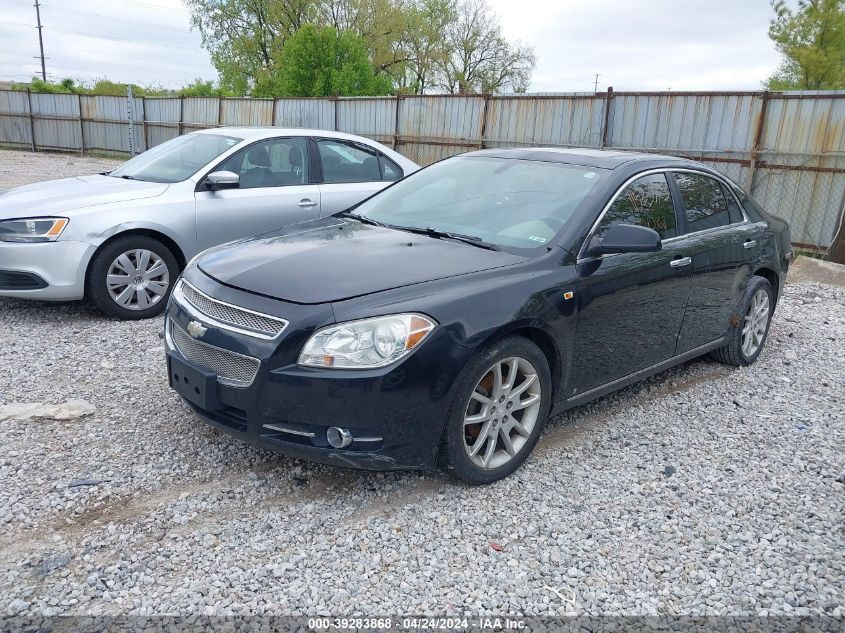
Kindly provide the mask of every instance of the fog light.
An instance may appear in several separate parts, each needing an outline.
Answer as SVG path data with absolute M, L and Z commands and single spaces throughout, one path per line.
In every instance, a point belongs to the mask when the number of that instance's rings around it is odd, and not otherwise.
M 337 427 L 330 427 L 327 431 L 327 440 L 332 447 L 340 449 L 345 448 L 351 444 L 353 440 L 352 436 L 348 429 L 344 429 Z

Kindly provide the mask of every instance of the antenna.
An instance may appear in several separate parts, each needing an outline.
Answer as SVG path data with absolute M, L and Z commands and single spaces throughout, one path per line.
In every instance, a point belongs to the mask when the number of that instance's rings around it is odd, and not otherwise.
M 594 92 L 597 92 L 598 80 L 600 73 L 596 73 L 595 75 L 594 88 Z
M 40 50 L 41 71 L 42 79 L 45 83 L 47 80 L 47 75 L 46 71 L 42 31 L 42 26 L 40 16 L 40 9 L 39 0 L 36 0 L 34 5 L 36 9 L 37 25 Z

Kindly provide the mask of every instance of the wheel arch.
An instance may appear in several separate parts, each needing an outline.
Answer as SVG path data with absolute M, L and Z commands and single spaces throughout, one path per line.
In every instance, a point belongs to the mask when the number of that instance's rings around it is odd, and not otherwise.
M 752 274 L 758 276 L 765 278 L 770 284 L 774 292 L 774 302 L 777 306 L 781 289 L 780 281 L 780 277 L 776 271 L 771 268 L 764 265 L 755 268 Z
M 536 324 L 530 323 L 521 323 L 517 322 L 499 330 L 491 335 L 480 344 L 476 349 L 484 349 L 507 337 L 514 336 L 519 336 L 527 339 L 536 345 L 543 353 L 547 360 L 551 376 L 552 388 L 552 395 L 551 402 L 554 403 L 561 387 L 561 380 L 563 372 L 563 355 L 553 336 L 547 331 Z
M 176 259 L 180 272 L 185 268 L 187 261 L 184 252 L 177 242 L 170 236 L 163 232 L 150 227 L 132 227 L 112 233 L 107 239 L 100 243 L 88 262 L 86 269 L 84 281 L 85 285 L 85 291 L 87 292 L 89 284 L 89 279 L 91 272 L 91 268 L 96 257 L 102 250 L 115 241 L 122 238 L 135 235 L 149 237 L 157 240 L 161 242 L 169 249 Z

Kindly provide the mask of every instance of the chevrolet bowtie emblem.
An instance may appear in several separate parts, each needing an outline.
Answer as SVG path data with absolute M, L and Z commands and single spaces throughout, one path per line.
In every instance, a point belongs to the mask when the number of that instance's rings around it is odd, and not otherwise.
M 207 331 L 207 328 L 200 323 L 196 321 L 192 321 L 187 325 L 187 330 L 190 335 L 195 338 L 202 338 Z

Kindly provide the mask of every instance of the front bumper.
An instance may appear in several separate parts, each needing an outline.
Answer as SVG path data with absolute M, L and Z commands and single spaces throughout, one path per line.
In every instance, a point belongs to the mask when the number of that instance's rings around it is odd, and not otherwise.
M 260 366 L 251 385 L 238 387 L 217 382 L 213 406 L 207 409 L 185 396 L 184 387 L 176 390 L 206 423 L 250 444 L 284 454 L 327 464 L 371 470 L 432 469 L 436 464 L 442 433 L 458 376 L 473 352 L 456 343 L 445 329 L 436 329 L 416 351 L 394 366 L 371 370 L 336 370 L 299 367 L 296 362 L 302 346 L 314 330 L 334 322 L 330 306 L 305 306 L 265 299 L 206 282 L 203 291 L 233 304 L 287 319 L 291 323 L 278 339 L 267 341 L 224 330 L 203 319 L 202 315 L 171 300 L 166 325 L 186 330 L 190 321 L 200 321 L 208 329 L 201 339 L 209 345 L 260 360 Z M 350 430 L 353 442 L 344 449 L 331 448 L 326 435 L 331 426 Z M 190 367 L 207 370 L 187 359 L 168 336 L 167 355 Z M 197 286 L 197 277 L 190 280 Z M 169 378 L 175 389 L 173 375 Z
M 22 243 L 0 242 L 0 274 L 0 296 L 9 297 L 18 297 L 54 301 L 78 300 L 84 297 L 85 272 L 96 247 L 84 242 L 59 240 L 55 242 L 39 243 Z M 20 289 L 21 281 L 26 278 L 33 279 L 32 288 Z

